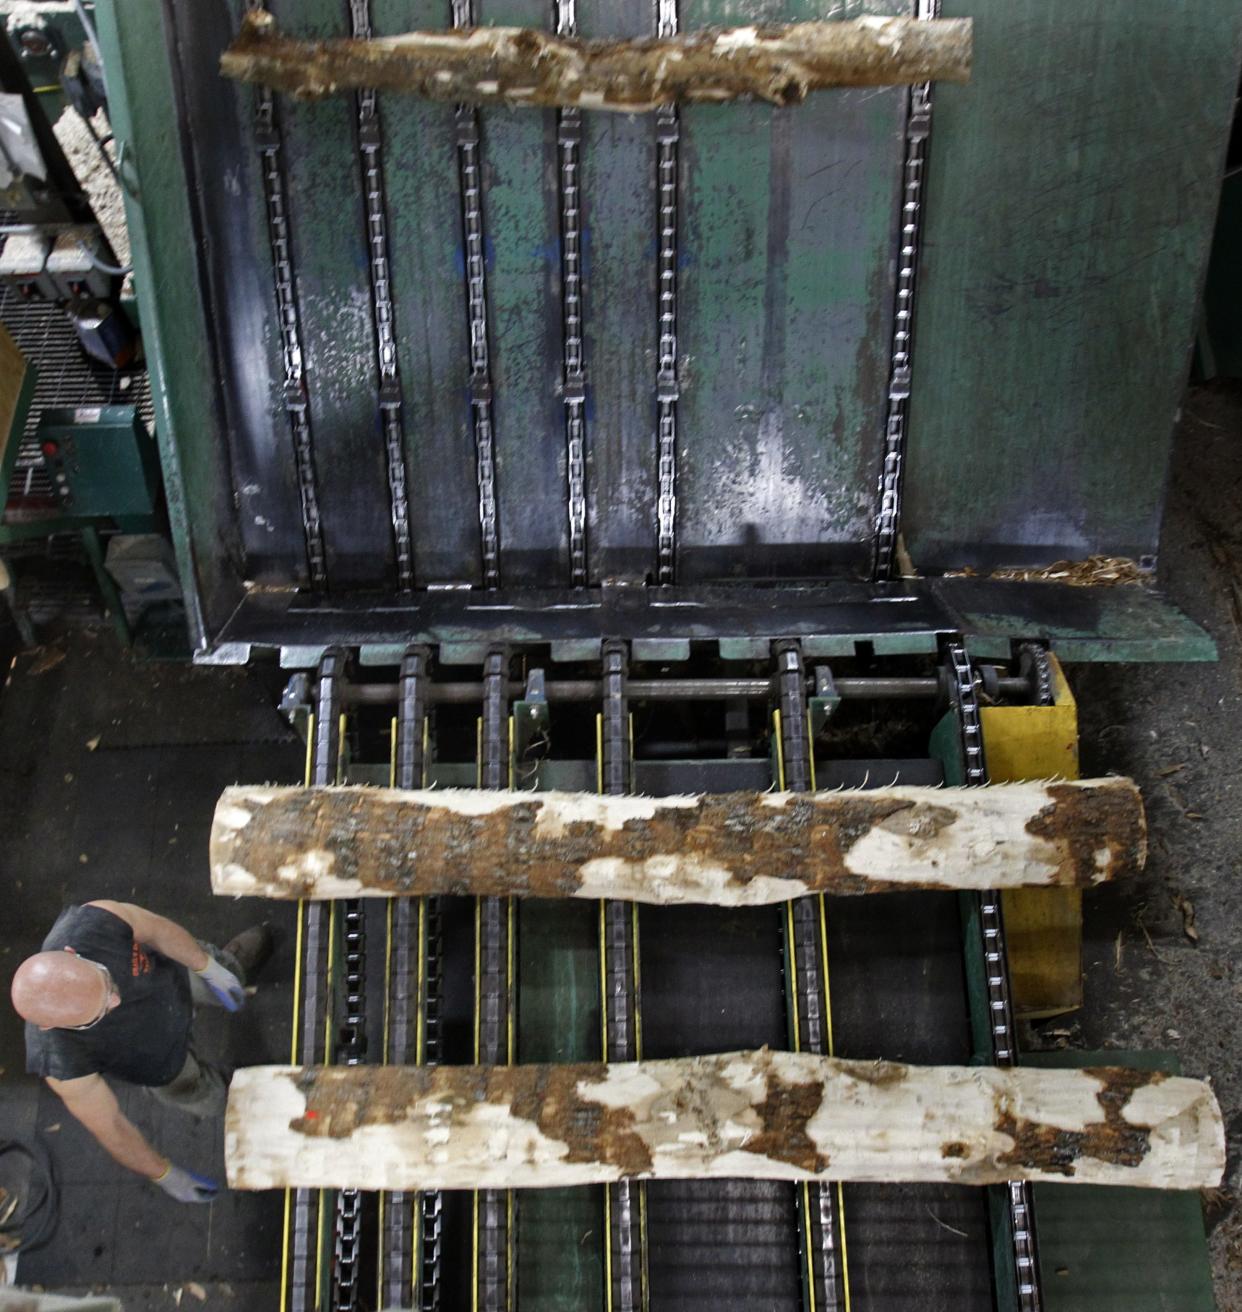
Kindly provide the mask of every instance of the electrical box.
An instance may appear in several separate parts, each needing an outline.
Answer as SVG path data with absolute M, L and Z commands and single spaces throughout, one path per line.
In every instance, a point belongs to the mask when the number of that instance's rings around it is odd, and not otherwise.
M 124 529 L 126 519 L 149 521 L 157 502 L 159 486 L 158 456 L 155 442 L 129 405 L 46 410 L 40 420 L 38 437 L 41 453 L 62 512 L 73 517 L 111 517 Z

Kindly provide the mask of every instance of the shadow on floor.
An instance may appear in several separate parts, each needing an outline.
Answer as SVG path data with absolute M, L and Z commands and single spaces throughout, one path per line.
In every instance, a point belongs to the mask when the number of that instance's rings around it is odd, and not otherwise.
M 214 899 L 208 880 L 208 835 L 213 806 L 223 786 L 237 781 L 298 781 L 304 750 L 273 708 L 271 689 L 253 673 L 140 663 L 117 648 L 109 632 L 79 632 L 15 661 L 0 700 L 0 882 L 5 891 L 3 965 L 5 990 L 14 967 L 38 945 L 63 905 L 103 897 L 136 902 L 182 923 L 199 937 L 221 943 L 259 917 L 274 923 L 278 947 L 245 1011 L 236 1017 L 210 1011 L 200 1016 L 195 1029 L 203 1054 L 234 1066 L 287 1060 L 293 962 L 293 908 Z M 19 1261 L 19 1281 L 68 1291 L 108 1285 L 128 1308 L 197 1308 L 195 1283 L 216 1307 L 269 1309 L 277 1302 L 282 1195 L 226 1193 L 208 1208 L 181 1205 L 115 1165 L 42 1084 L 25 1074 L 22 1026 L 7 1004 L 0 1007 L 0 1103 L 8 1127 L 30 1126 L 52 1157 L 60 1184 L 61 1222 L 50 1244 Z M 156 1145 L 180 1164 L 223 1179 L 222 1124 L 194 1119 L 156 1103 L 142 1090 L 118 1086 L 123 1108 Z

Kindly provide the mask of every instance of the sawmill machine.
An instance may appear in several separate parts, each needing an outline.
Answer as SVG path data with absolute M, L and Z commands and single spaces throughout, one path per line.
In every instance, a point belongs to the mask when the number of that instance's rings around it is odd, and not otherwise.
M 225 665 L 278 660 L 289 677 L 282 709 L 307 735 L 306 781 L 667 794 L 1075 777 L 1078 733 L 1066 663 L 1211 660 L 1212 642 L 1151 587 L 1173 427 L 1185 378 L 1242 43 L 1242 21 L 1232 1 L 980 0 L 271 0 L 282 33 L 317 39 L 506 24 L 586 38 L 668 37 L 716 25 L 890 15 L 974 18 L 969 85 L 888 85 L 816 91 L 799 104 L 674 104 L 646 113 L 445 103 L 365 86 L 311 101 L 221 77 L 220 58 L 247 17 L 243 0 L 100 1 L 96 7 L 122 164 L 167 493 L 196 661 Z M 1067 1062 L 1086 1054 L 1018 1054 L 1018 1024 L 1081 1004 L 1081 895 L 1069 889 L 1005 894 L 905 893 L 737 910 L 456 897 L 303 903 L 290 1053 L 295 1063 L 507 1063 L 685 1056 L 761 1046 L 929 1063 Z M 578 1309 L 1211 1308 L 1197 1197 L 1054 1186 L 820 1185 L 754 1181 L 652 1182 L 557 1190 L 422 1194 L 292 1189 L 279 1203 L 280 1312 L 319 1308 Z

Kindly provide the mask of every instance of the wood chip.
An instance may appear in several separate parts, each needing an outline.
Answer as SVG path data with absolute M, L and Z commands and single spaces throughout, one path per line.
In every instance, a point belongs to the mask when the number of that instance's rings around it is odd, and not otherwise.
M 1180 894 L 1176 894 L 1172 900 L 1173 906 L 1181 912 L 1184 934 L 1193 942 L 1198 943 L 1200 936 L 1195 924 L 1195 908 L 1192 901 Z
M 60 664 L 65 660 L 67 653 L 65 648 L 48 647 L 40 649 L 31 664 L 29 674 L 36 676 L 46 673 Z
M 993 581 L 1053 582 L 1076 587 L 1109 587 L 1142 585 L 1152 581 L 1152 572 L 1144 570 L 1132 559 L 1120 557 L 1092 556 L 1080 561 L 1059 560 L 1042 567 L 1005 567 L 995 570 L 987 577 Z M 978 577 L 977 571 L 970 567 L 945 573 L 947 578 Z

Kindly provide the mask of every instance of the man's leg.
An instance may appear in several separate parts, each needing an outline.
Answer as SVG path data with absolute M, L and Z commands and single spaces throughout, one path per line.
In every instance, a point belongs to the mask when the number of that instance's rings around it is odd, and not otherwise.
M 223 1115 L 227 1099 L 227 1080 L 217 1067 L 199 1060 L 191 1047 L 181 1071 L 169 1084 L 151 1088 L 152 1095 L 162 1102 L 199 1117 Z

